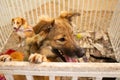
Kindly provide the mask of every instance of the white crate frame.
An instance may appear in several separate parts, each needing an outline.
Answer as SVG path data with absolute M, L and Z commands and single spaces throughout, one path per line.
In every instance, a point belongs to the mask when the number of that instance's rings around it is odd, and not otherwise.
M 13 76 L 12 78 L 13 73 L 18 74 L 16 73 L 23 74 L 24 72 L 24 70 L 19 70 L 24 68 L 27 72 L 26 74 L 25 74 L 28 80 L 33 80 L 32 77 L 33 79 L 32 75 L 36 74 L 37 75 L 41 75 L 39 74 L 45 75 L 48 71 L 39 72 L 40 69 L 41 71 L 41 67 L 43 68 L 43 70 L 51 68 L 51 66 L 50 66 L 51 64 L 53 68 L 54 67 L 58 68 L 58 70 L 59 73 L 59 70 L 60 64 L 62 65 L 61 69 L 63 69 L 61 73 L 62 74 L 58 73 L 57 74 L 57 76 L 71 76 L 73 77 L 73 80 L 77 80 L 78 75 L 79 76 L 84 77 L 96 77 L 97 80 L 101 80 L 103 76 L 104 77 L 120 77 L 120 65 L 119 63 L 46 63 L 38 64 L 32 64 L 27 62 L 4 62 L 6 63 L 0 62 L 0 73 L 6 74 L 5 75 L 6 79 L 9 80 L 13 80 Z M 0 52 L 1 52 L 8 40 L 13 31 L 11 24 L 11 19 L 18 16 L 22 16 L 23 18 L 27 19 L 31 26 L 32 25 L 36 24 L 36 22 L 34 19 L 36 16 L 38 20 L 39 16 L 37 13 L 35 17 L 33 12 L 30 14 L 29 15 L 29 11 L 31 11 L 35 8 L 35 12 L 38 13 L 38 5 L 40 8 L 40 15 L 46 14 L 50 16 L 51 17 L 55 17 L 59 15 L 56 13 L 55 7 L 59 7 L 58 8 L 57 12 L 59 13 L 64 10 L 70 11 L 71 9 L 73 12 L 76 6 L 74 0 L 68 0 L 67 7 L 66 9 L 66 1 L 64 0 L 36 0 L 33 2 L 32 2 L 33 0 L 24 0 L 25 5 L 22 4 L 22 0 L 0 0 L 0 6 L 1 4 L 0 11 L 1 9 L 0 18 L 0 24 L 1 22 L 0 29 Z M 98 14 L 97 11 L 98 10 L 102 10 L 103 9 L 102 5 L 105 5 L 106 9 L 104 15 L 103 14 L 104 18 L 108 10 L 110 10 L 114 11 L 111 22 L 110 23 L 110 27 L 108 31 L 113 48 L 116 55 L 117 60 L 120 61 L 119 59 L 120 59 L 119 55 L 120 53 L 120 11 L 120 0 L 110 0 L 113 2 L 111 7 L 109 8 L 108 9 L 109 4 L 109 0 L 101 0 L 104 2 L 100 5 L 96 5 L 96 7 L 94 8 L 93 4 L 99 4 L 99 2 L 100 0 L 91 0 L 92 4 L 90 4 L 90 1 L 86 0 L 87 4 L 87 6 L 85 6 L 85 0 L 77 0 L 77 11 L 81 10 L 80 25 L 81 27 L 84 18 L 83 17 L 84 10 L 88 10 L 90 5 L 91 6 L 93 7 L 91 9 L 95 9 L 95 15 L 94 19 L 91 19 L 90 17 L 89 23 L 89 27 L 92 20 L 93 20 L 92 30 L 98 30 L 99 28 L 99 27 L 95 27 L 96 15 Z M 56 76 L 56 75 L 50 75 L 51 73 L 55 74 L 57 71 L 53 71 L 56 69 L 53 69 L 49 74 L 51 80 L 54 80 L 54 76 Z M 46 11 L 42 11 L 42 5 L 48 2 L 49 8 L 48 12 L 47 14 L 46 5 L 44 5 L 44 10 Z M 52 14 L 51 1 L 53 1 L 54 4 L 53 9 L 54 14 Z M 74 72 L 74 71 L 77 68 L 83 68 L 83 70 L 76 70 L 80 72 Z M 85 20 L 86 21 L 85 24 L 86 26 L 88 13 L 86 13 Z M 114 1 L 117 1 L 117 5 L 113 6 Z M 77 23 L 79 23 L 78 18 L 78 16 L 75 21 Z M 85 26 L 84 28 L 80 28 L 81 30 L 85 30 L 86 28 Z M 71 70 L 71 73 L 69 75 L 65 73 L 67 72 L 70 72 Z M 44 69 L 43 64 L 46 64 L 46 66 Z M 92 10 L 90 12 L 91 17 L 93 13 L 92 14 Z M 25 14 L 23 13 L 27 12 L 26 13 L 28 17 L 27 18 Z M 59 5 L 55 5 L 56 1 Z M 61 7 L 60 5 L 62 2 L 63 6 Z M 33 74 L 29 75 L 27 75 L 31 72 Z M 98 24 L 99 26 L 101 25 L 100 22 Z M 75 65 L 74 67 L 70 67 L 68 66 L 72 66 Z M 72 1 L 72 7 L 70 4 Z M 31 70 L 28 70 L 28 66 L 29 68 Z M 72 74 L 77 74 L 77 76 Z M 101 11 L 100 12 L 100 17 L 101 15 Z M 89 70 L 87 73 L 86 70 Z M 104 20 L 103 18 L 103 22 L 104 24 Z M 78 6 L 81 5 L 81 7 Z M 116 8 L 116 9 L 113 8 L 117 7 Z M 104 68 L 102 67 L 103 65 L 104 67 Z M 32 4 L 34 5 L 29 5 Z M 33 65 L 34 65 L 34 69 L 33 66 Z M 65 69 L 66 71 L 63 70 Z M 30 17 L 31 15 L 31 19 Z M 93 71 L 93 75 L 92 73 Z M 48 75 L 47 73 L 46 75 Z M 21 11 L 18 11 L 19 10 Z M 109 72 L 110 71 L 112 72 Z
M 18 62 L 14 61 L 16 62 L 0 62 L 0 73 L 3 73 L 7 79 L 8 80 L 14 80 L 13 77 L 13 75 L 25 75 L 27 79 L 28 80 L 33 80 L 33 76 L 35 75 L 36 76 L 49 76 L 50 78 L 50 80 L 55 80 L 55 76 L 68 76 L 72 77 L 72 80 L 77 80 L 79 76 L 80 77 L 95 77 L 96 79 L 97 80 L 102 80 L 103 77 L 120 77 L 120 64 L 118 63 L 65 63 L 45 62 L 39 64 L 35 64 L 27 62 Z

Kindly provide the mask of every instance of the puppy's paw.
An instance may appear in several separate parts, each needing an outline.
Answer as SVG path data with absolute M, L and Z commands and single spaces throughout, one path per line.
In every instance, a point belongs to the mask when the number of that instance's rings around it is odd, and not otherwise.
M 20 43 L 19 42 L 18 47 L 24 47 L 25 46 L 25 42 L 24 41 Z
M 1 55 L 0 57 L 0 61 L 7 62 L 7 61 L 11 61 L 12 59 L 10 55 Z
M 31 54 L 29 58 L 29 61 L 35 63 L 48 62 L 48 61 L 46 57 L 46 56 L 36 53 L 32 54 Z
M 21 47 L 24 47 L 25 46 L 25 42 L 24 41 L 21 43 Z
M 18 47 L 22 47 L 22 43 L 19 43 L 17 47 L 20 48 Z

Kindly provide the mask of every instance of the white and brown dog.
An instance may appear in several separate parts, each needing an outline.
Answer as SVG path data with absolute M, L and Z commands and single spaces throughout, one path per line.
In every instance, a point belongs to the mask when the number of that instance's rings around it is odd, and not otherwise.
M 34 34 L 34 32 L 31 26 L 29 26 L 26 20 L 20 17 L 15 17 L 17 18 L 13 18 L 12 21 L 13 28 L 15 32 L 16 32 L 19 37 L 19 39 L 20 45 L 19 43 L 18 47 L 23 46 L 24 46 L 24 40 L 28 37 L 32 37 Z

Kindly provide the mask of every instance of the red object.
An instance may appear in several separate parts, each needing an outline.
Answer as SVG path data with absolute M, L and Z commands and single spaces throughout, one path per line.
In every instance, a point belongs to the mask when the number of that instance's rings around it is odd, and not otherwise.
M 3 74 L 0 74 L 0 80 L 6 80 Z
M 14 52 L 16 51 L 12 49 L 8 49 L 4 54 L 8 54 L 9 55 Z

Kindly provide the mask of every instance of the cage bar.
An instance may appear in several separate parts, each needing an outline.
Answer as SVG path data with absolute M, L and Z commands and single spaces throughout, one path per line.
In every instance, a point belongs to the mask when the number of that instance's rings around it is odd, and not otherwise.
M 113 15 L 112 19 L 110 23 L 110 28 L 108 30 L 111 42 L 112 46 L 116 56 L 115 56 L 118 62 L 120 62 L 120 54 L 119 56 L 120 50 L 120 26 L 119 28 L 120 24 L 120 20 L 119 22 L 120 18 L 120 14 L 119 16 L 120 8 L 119 9 L 120 6 L 120 0 L 119 1 L 119 2 L 118 2 L 116 7 L 115 10 L 115 11 Z
M 93 13 L 91 9 L 90 14 L 89 24 L 89 28 L 93 27 L 92 26 L 92 15 Z M 93 2 L 95 0 L 91 0 L 91 2 L 90 6 L 92 6 L 91 8 L 93 8 Z
M 55 76 L 53 75 L 52 77 L 51 75 L 49 79 L 51 80 L 55 80 Z
M 49 14 L 51 18 L 51 13 L 52 15 L 51 11 L 50 6 L 51 8 L 51 1 L 49 0 Z
M 24 7 L 23 2 L 24 1 L 20 0 L 21 12 L 22 12 L 21 17 L 22 15 L 24 19 L 25 17 L 25 13 L 24 15 L 25 9 L 24 10 L 25 5 Z
M 85 20 L 84 29 L 87 30 L 87 26 L 88 20 L 87 22 L 88 17 L 87 19 L 88 15 L 88 10 L 89 4 L 89 0 L 87 0 L 87 4 L 86 13 L 85 17 L 86 15 Z
M 40 5 L 40 15 L 44 14 L 43 13 L 42 8 L 42 0 L 39 1 Z
M 60 14 L 61 8 L 61 0 L 58 0 L 59 6 L 58 4 L 59 8 L 58 6 L 59 11 L 59 15 Z
M 7 80 L 14 80 L 13 76 L 9 74 L 6 74 L 5 77 Z
M 69 12 L 70 8 L 70 0 L 68 0 L 68 7 L 67 9 Z
M 73 0 L 72 1 L 73 5 L 72 3 L 72 9 L 74 12 L 75 1 Z
M 81 17 L 80 22 L 80 26 L 79 30 L 83 31 L 82 25 L 83 27 L 82 23 L 83 25 L 82 21 L 83 23 L 83 17 L 84 5 L 84 0 L 82 0 L 82 6 Z
M 26 75 L 26 79 L 29 80 L 34 80 L 33 76 L 29 74 L 30 75 Z
M 17 15 L 15 11 L 15 7 L 14 2 L 13 0 L 9 0 L 11 1 L 11 4 L 13 12 L 12 16 L 16 17 Z
M 34 15 L 33 10 L 34 9 L 33 5 L 30 5 L 32 11 L 31 12 L 32 19 L 31 20 L 33 21 L 29 22 L 33 24 L 35 23 L 34 18 L 34 17 L 33 13 Z M 32 3 L 33 1 L 34 0 L 30 0 L 30 4 L 34 4 Z
M 44 1 L 44 11 L 45 9 L 44 14 L 47 15 L 47 11 L 46 8 L 47 10 L 46 5 L 47 5 L 45 0 Z
M 79 12 L 80 8 L 79 9 L 80 1 L 81 0 L 77 0 L 77 12 Z M 76 19 L 76 24 L 78 24 L 78 15 Z
M 5 18 L 1 19 L 3 20 L 3 24 L 5 24 L 4 26 L 3 26 L 5 31 L 6 37 L 7 39 L 9 35 L 7 26 L 5 25 L 7 25 L 6 22 L 7 24 L 8 20 L 7 15 L 8 17 L 7 12 L 7 8 L 3 9 L 1 9 L 3 13 L 3 15 Z M 3 6 L 6 6 L 5 1 L 2 1 Z M 6 17 L 6 20 L 5 19 Z
M 27 1 L 28 0 L 25 0 L 25 8 L 24 8 L 26 11 L 26 18 L 28 22 L 29 24 L 31 20 L 30 19 L 29 9 L 29 5 Z
M 96 1 L 97 2 L 93 4 L 96 4 L 95 15 L 94 16 L 93 27 L 93 31 L 96 32 L 96 29 L 94 28 L 98 28 L 94 26 L 96 26 L 96 18 L 97 14 L 98 4 L 99 3 L 98 0 L 96 0 Z M 94 1 L 94 2 L 95 2 L 95 1 Z
M 38 17 L 38 0 L 35 0 L 36 7 L 35 11 L 36 9 L 36 21 L 35 19 L 36 22 L 34 23 L 37 23 Z
M 62 0 L 63 4 L 63 11 L 65 11 L 65 0 Z
M 54 7 L 53 5 L 54 9 L 53 7 L 54 11 L 54 18 L 56 15 L 56 8 L 55 10 L 56 6 L 55 0 L 53 1 Z

